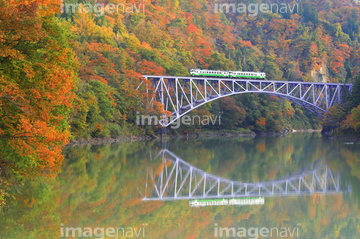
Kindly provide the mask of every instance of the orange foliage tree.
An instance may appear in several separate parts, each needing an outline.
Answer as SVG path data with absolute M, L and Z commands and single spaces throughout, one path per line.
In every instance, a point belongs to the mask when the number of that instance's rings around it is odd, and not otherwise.
M 74 95 L 72 91 L 76 78 L 75 73 L 77 65 L 74 59 L 74 55 L 68 43 L 65 27 L 54 18 L 41 16 L 47 15 L 37 2 L 31 1 L 17 1 L 15 5 L 1 0 L 0 5 L 1 14 L 0 19 L 0 131 L 0 160 L 2 164 L 10 167 L 18 175 L 36 175 L 40 174 L 55 175 L 51 173 L 57 171 L 63 159 L 61 152 L 63 145 L 67 143 L 69 135 L 66 119 L 68 112 L 71 107 Z M 50 4 L 49 0 L 46 4 Z
M 360 127 L 360 104 L 358 107 L 354 108 L 351 110 L 351 114 L 347 115 L 347 117 L 343 122 L 342 127 L 345 128 L 352 128 L 356 130 L 357 131 Z

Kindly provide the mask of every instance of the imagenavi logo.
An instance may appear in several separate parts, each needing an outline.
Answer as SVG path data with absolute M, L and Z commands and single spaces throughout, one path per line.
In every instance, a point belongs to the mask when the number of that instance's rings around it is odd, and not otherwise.
M 255 17 L 259 15 L 259 13 L 266 13 L 270 12 L 283 14 L 286 13 L 294 14 L 295 13 L 299 13 L 299 3 L 288 4 L 290 3 L 248 3 L 220 2 L 219 0 L 215 0 L 214 9 L 214 13 L 231 13 L 246 14 L 251 17 Z
M 297 226 L 292 228 L 290 227 L 248 227 L 250 228 L 242 227 L 220 227 L 216 222 L 214 225 L 214 237 L 217 238 L 244 238 L 248 239 L 271 238 L 299 238 L 299 230 L 300 224 L 297 224 Z

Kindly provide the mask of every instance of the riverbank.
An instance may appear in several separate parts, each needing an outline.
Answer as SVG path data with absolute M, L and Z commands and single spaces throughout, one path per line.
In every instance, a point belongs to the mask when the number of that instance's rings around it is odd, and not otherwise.
M 162 134 L 152 135 L 138 136 L 134 135 L 130 136 L 121 136 L 114 138 L 98 138 L 82 139 L 72 140 L 64 147 L 69 147 L 78 145 L 89 144 L 102 144 L 120 142 L 128 141 L 151 140 L 171 139 L 182 138 L 198 138 L 221 137 L 227 138 L 242 137 L 254 137 L 257 135 L 253 132 L 227 132 L 218 131 L 214 132 L 200 132 L 196 133 L 176 134 Z
M 161 138 L 201 138 L 220 137 L 228 138 L 241 137 L 250 137 L 252 138 L 256 136 L 256 133 L 252 132 L 245 132 L 225 131 L 213 131 L 215 132 L 209 131 L 205 131 L 207 132 L 188 133 L 184 134 L 163 134 L 157 135 Z
M 341 131 L 337 129 L 339 128 L 329 128 L 325 130 L 320 131 L 324 138 L 325 137 L 331 140 L 348 141 L 356 143 L 360 143 L 360 134 L 356 134 L 356 132 L 354 131 Z
M 281 132 L 266 132 L 256 133 L 252 131 L 230 131 L 226 130 L 220 131 L 208 131 L 192 133 L 184 133 L 180 134 L 175 132 L 162 134 L 161 133 L 154 135 L 146 135 L 138 136 L 134 135 L 128 136 L 121 136 L 114 138 L 98 138 L 82 139 L 72 140 L 64 147 L 76 146 L 74 145 L 91 144 L 102 144 L 119 142 L 128 141 L 151 140 L 171 139 L 184 138 L 194 139 L 199 138 L 221 137 L 225 138 L 248 137 L 253 138 L 257 136 L 273 137 L 286 135 L 290 133 L 309 132 L 309 133 L 316 132 L 321 132 L 321 130 L 307 129 L 292 129 L 294 130 L 289 130 Z
M 292 130 L 281 132 L 265 132 L 256 134 L 255 132 L 251 131 L 229 131 L 223 130 L 225 131 L 208 131 L 192 133 L 170 133 L 172 134 L 166 133 L 161 133 L 154 135 L 148 135 L 138 136 L 134 135 L 128 136 L 121 136 L 114 138 L 98 138 L 82 139 L 72 140 L 64 147 L 69 147 L 77 145 L 90 144 L 102 144 L 120 142 L 128 141 L 151 140 L 175 139 L 186 138 L 192 139 L 203 138 L 219 137 L 224 138 L 233 138 L 240 137 L 253 138 L 257 136 L 269 136 L 267 137 L 283 136 L 293 132 L 321 132 L 318 130 L 296 130 L 290 131 Z
M 343 135 L 345 136 L 329 136 L 328 139 L 334 140 L 345 141 L 354 143 L 359 144 L 360 142 L 360 136 L 347 136 Z
M 293 133 L 300 132 L 322 132 L 322 130 L 320 129 L 293 129 L 292 131 Z
M 114 138 L 94 138 L 84 139 L 70 140 L 70 142 L 64 147 L 69 147 L 77 145 L 88 144 L 100 144 L 111 143 L 129 141 L 148 140 L 156 139 L 158 137 L 154 136 L 136 136 L 130 135 L 132 136 L 121 136 Z

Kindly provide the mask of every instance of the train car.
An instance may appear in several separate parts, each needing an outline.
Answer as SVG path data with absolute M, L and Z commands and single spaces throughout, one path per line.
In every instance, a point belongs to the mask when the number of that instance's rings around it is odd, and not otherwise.
M 226 71 L 212 70 L 192 69 L 190 71 L 190 75 L 193 76 L 207 76 L 216 77 L 235 78 L 240 78 L 260 79 L 264 79 L 266 78 L 266 74 L 263 72 L 256 72 L 236 71 Z
M 228 71 L 210 70 L 192 69 L 190 71 L 190 75 L 193 76 L 204 76 L 221 77 L 228 77 L 229 73 Z
M 264 79 L 266 78 L 266 74 L 263 72 L 252 72 L 236 71 L 230 71 L 229 73 L 229 77 L 238 78 L 251 78 Z

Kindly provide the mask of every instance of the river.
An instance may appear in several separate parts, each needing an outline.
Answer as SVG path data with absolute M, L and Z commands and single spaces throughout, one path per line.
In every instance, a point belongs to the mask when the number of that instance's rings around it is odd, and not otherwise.
M 25 182 L 23 186 L 14 187 L 15 197 L 1 213 L 0 238 L 12 239 L 53 238 L 160 238 L 296 238 L 320 239 L 330 238 L 359 239 L 360 228 L 360 145 L 352 142 L 337 141 L 325 139 L 318 133 L 294 133 L 287 136 L 277 137 L 186 139 L 163 141 L 146 141 L 124 142 L 100 145 L 83 145 L 70 147 L 63 150 L 66 157 L 60 174 L 55 180 Z M 189 205 L 189 197 L 210 200 L 216 196 L 220 199 L 229 198 L 236 194 L 240 198 L 263 198 L 265 203 L 257 205 L 228 205 L 193 207 Z

